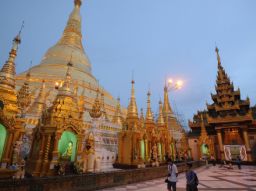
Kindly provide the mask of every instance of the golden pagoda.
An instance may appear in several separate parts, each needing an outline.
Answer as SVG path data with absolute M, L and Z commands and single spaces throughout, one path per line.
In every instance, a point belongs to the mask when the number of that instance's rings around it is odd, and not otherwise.
M 249 98 L 242 101 L 239 88 L 234 91 L 234 86 L 224 69 L 221 62 L 218 48 L 216 46 L 217 62 L 217 66 L 218 68 L 215 89 L 217 94 L 210 94 L 213 101 L 213 104 L 207 104 L 207 111 L 199 112 L 194 116 L 193 121 L 189 121 L 189 125 L 192 130 L 189 137 L 190 143 L 199 141 L 197 146 L 195 145 L 191 146 L 192 152 L 195 156 L 193 157 L 197 159 L 197 155 L 202 156 L 201 149 L 199 153 L 193 151 L 198 150 L 198 146 L 202 145 L 205 138 L 209 137 L 209 140 L 213 140 L 217 147 L 213 148 L 209 148 L 211 153 L 215 155 L 217 159 L 233 160 L 239 156 L 243 161 L 253 161 L 251 148 L 252 146 L 249 141 L 249 133 L 255 131 L 255 128 L 252 110 Z M 200 118 L 203 114 L 203 119 Z M 201 136 L 200 133 L 200 128 L 201 130 Z
M 16 84 L 15 77 L 16 71 L 15 60 L 17 55 L 18 47 L 21 42 L 20 34 L 21 30 L 18 35 L 14 38 L 12 48 L 9 54 L 9 58 L 3 66 L 0 72 L 0 158 L 1 168 L 5 168 L 12 164 L 19 164 L 20 160 L 19 154 L 17 150 L 20 144 L 19 143 L 24 132 L 24 122 L 21 118 L 20 110 L 17 98 L 17 92 L 15 88 L 15 82 Z
M 85 135 L 85 125 L 78 104 L 78 99 L 74 92 L 71 75 L 71 65 L 69 62 L 65 80 L 62 87 L 59 88 L 58 93 L 51 107 L 43 111 L 42 120 L 37 126 L 34 130 L 33 135 L 33 140 L 32 147 L 28 163 L 28 171 L 34 176 L 39 176 L 52 175 L 54 172 L 54 166 L 63 161 L 68 161 L 80 163 L 82 162 L 83 151 L 82 142 Z
M 82 30 L 81 32 L 82 19 L 80 13 L 82 2 L 81 0 L 74 0 L 74 6 L 73 10 L 69 16 L 67 24 L 61 37 L 55 45 L 48 49 L 41 62 L 41 63 L 29 69 L 30 71 L 30 89 L 39 89 L 43 80 L 45 84 L 45 92 L 49 94 L 45 99 L 46 107 L 49 107 L 55 98 L 56 94 L 55 86 L 62 84 L 65 77 L 66 69 L 66 65 L 70 60 L 70 55 L 72 55 L 72 62 L 73 66 L 72 73 L 73 79 L 77 87 L 76 93 L 80 95 L 83 91 L 84 103 L 84 107 L 87 111 L 91 111 L 97 92 L 97 88 L 102 89 L 102 93 L 104 94 L 104 106 L 106 113 L 111 120 L 114 115 L 116 106 L 118 101 L 111 96 L 108 92 L 99 86 L 97 80 L 93 75 L 91 69 L 91 64 L 84 50 L 82 42 Z M 27 71 L 26 71 L 16 76 L 17 81 L 17 85 L 21 87 L 26 80 Z M 29 117 L 26 121 L 29 127 L 31 124 L 33 127 L 34 123 L 33 117 L 30 121 Z M 91 120 L 90 115 L 84 115 L 84 120 L 88 121 Z M 31 97 L 36 97 L 36 95 L 31 95 Z M 34 99 L 30 101 L 33 103 L 35 101 Z

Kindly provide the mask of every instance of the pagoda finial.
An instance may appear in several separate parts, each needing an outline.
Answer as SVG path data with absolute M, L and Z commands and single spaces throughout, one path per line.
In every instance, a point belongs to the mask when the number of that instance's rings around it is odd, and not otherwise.
M 163 114 L 165 118 L 168 116 L 173 114 L 173 112 L 170 105 L 168 93 L 168 89 L 167 84 L 164 88 L 164 97 L 163 110 Z
M 70 85 L 71 87 L 71 73 L 70 71 L 72 66 L 73 66 L 71 62 L 70 61 L 67 65 L 67 70 L 65 78 L 63 85 L 59 90 L 59 92 L 63 92 L 63 91 L 67 92 L 71 92 Z
M 147 108 L 146 117 L 146 121 L 152 121 L 153 119 L 153 115 L 151 109 L 151 102 L 150 98 L 151 94 L 150 91 L 148 91 L 147 96 L 148 97 L 147 100 Z
M 206 138 L 207 136 L 207 132 L 205 126 L 203 115 L 203 113 L 200 114 L 201 124 L 201 136 L 202 138 Z
M 45 84 L 45 80 L 42 80 L 42 83 L 40 88 L 39 93 L 35 99 L 35 100 L 29 108 L 28 112 L 25 113 L 36 115 L 34 116 L 39 117 L 40 117 L 42 113 L 46 106 L 45 102 L 47 95 Z
M 110 121 L 109 120 L 106 110 L 105 105 L 104 93 L 104 90 L 102 90 L 101 95 L 101 100 L 102 110 L 102 114 L 103 114 L 106 121 Z
M 128 108 L 128 112 L 127 117 L 133 117 L 138 118 L 138 113 L 136 101 L 135 96 L 135 91 L 134 86 L 135 82 L 133 79 L 131 82 L 132 85 L 131 94 L 130 102 Z
M 115 114 L 113 118 L 112 122 L 118 124 L 118 125 L 122 125 L 123 123 L 123 119 L 121 113 L 120 96 L 119 98 L 118 96 L 117 101 L 118 101 L 116 107 Z
M 160 99 L 159 104 L 159 111 L 158 120 L 157 121 L 158 125 L 164 125 L 163 109 L 163 107 L 162 102 Z
M 24 20 L 21 27 L 21 28 L 19 31 L 18 35 L 13 39 L 13 43 L 12 48 L 9 54 L 9 57 L 5 64 L 3 66 L 0 72 L 0 84 L 4 84 L 11 87 L 11 88 L 15 88 L 15 78 L 16 72 L 15 61 L 17 54 L 18 47 L 21 42 L 21 37 L 20 37 L 22 29 L 23 29 L 24 25 Z
M 58 44 L 65 45 L 66 45 L 77 48 L 83 51 L 84 51 L 82 44 L 82 39 L 81 26 L 81 22 L 80 7 L 82 3 L 82 1 L 80 0 L 74 0 L 74 8 L 69 17 L 67 24 L 65 28 L 62 36 L 58 43 Z
M 217 46 L 216 45 L 215 51 L 217 55 L 218 64 L 220 67 L 221 63 L 221 60 L 219 54 L 219 50 Z
M 82 0 L 74 0 L 74 2 L 75 6 L 76 6 L 80 7 L 82 4 Z

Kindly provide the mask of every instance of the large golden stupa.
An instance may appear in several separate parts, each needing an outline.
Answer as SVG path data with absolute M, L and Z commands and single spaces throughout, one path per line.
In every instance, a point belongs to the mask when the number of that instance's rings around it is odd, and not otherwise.
M 79 95 L 83 94 L 85 102 L 85 110 L 89 111 L 92 107 L 92 105 L 97 94 L 97 90 L 98 88 L 103 96 L 104 94 L 105 108 L 107 113 L 111 118 L 114 116 L 115 108 L 118 103 L 108 92 L 99 86 L 98 82 L 91 72 L 91 64 L 84 50 L 82 43 L 81 21 L 82 21 L 80 13 L 81 0 L 75 0 L 73 10 L 70 15 L 67 24 L 61 37 L 58 42 L 47 51 L 42 60 L 41 63 L 16 76 L 17 86 L 22 86 L 27 78 L 27 74 L 30 73 L 29 85 L 30 83 L 30 90 L 32 94 L 32 99 L 38 100 L 39 98 L 44 99 L 47 107 L 49 107 L 57 93 L 53 91 L 56 87 L 56 85 L 62 85 L 67 69 L 67 63 L 71 62 L 73 66 L 71 72 L 74 82 L 74 86 L 76 86 L 76 93 Z M 35 106 L 35 103 L 32 109 L 28 109 L 27 115 L 32 116 L 35 112 L 37 115 L 43 110 L 41 106 Z M 90 118 L 87 111 L 83 118 L 87 120 Z M 39 111 L 35 111 L 37 107 Z M 37 123 L 32 121 L 31 121 L 31 123 Z M 41 95 L 43 90 L 43 96 Z

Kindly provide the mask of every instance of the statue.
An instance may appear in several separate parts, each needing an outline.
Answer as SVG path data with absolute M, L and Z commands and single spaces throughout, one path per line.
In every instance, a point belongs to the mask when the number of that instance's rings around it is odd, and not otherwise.
M 152 153 L 151 157 L 152 155 L 151 161 L 152 159 L 152 166 L 159 166 L 158 157 L 157 149 L 157 145 L 155 143 L 152 148 L 152 152 L 151 155 Z
M 68 146 L 66 150 L 63 154 L 62 157 L 65 159 L 71 160 L 73 145 L 72 141 L 71 140 L 68 144 Z

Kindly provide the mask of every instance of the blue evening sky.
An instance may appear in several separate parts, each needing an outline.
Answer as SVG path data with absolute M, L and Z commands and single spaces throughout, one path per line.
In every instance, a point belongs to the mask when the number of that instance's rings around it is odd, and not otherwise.
M 256 72 L 256 0 L 251 0 L 85 0 L 81 8 L 83 39 L 84 46 L 92 65 L 93 73 L 103 86 L 115 97 L 120 96 L 122 105 L 126 107 L 130 96 L 130 83 L 133 70 L 134 71 L 137 102 L 139 108 L 146 108 L 146 93 L 150 87 L 152 94 L 152 110 L 157 113 L 159 99 L 163 97 L 163 85 L 166 77 L 185 80 L 184 88 L 179 91 L 170 92 L 170 98 L 173 108 L 184 114 L 186 120 L 191 118 L 196 111 L 205 108 L 206 100 L 211 104 L 210 93 L 214 91 L 217 69 L 217 64 L 215 52 L 215 44 L 219 47 L 223 66 L 231 78 L 236 88 L 240 86 L 242 98 L 250 97 L 253 106 L 256 102 L 255 76 Z M 22 34 L 22 43 L 18 52 L 17 65 L 17 73 L 27 70 L 30 65 L 30 60 L 33 60 L 33 64 L 38 64 L 48 48 L 55 44 L 60 37 L 65 26 L 69 14 L 73 8 L 73 0 L 45 0 L 41 1 L 31 0 L 6 0 L 0 2 L 0 61 L 2 65 L 7 58 L 11 46 L 11 42 L 20 27 L 22 20 L 25 20 L 25 27 Z

